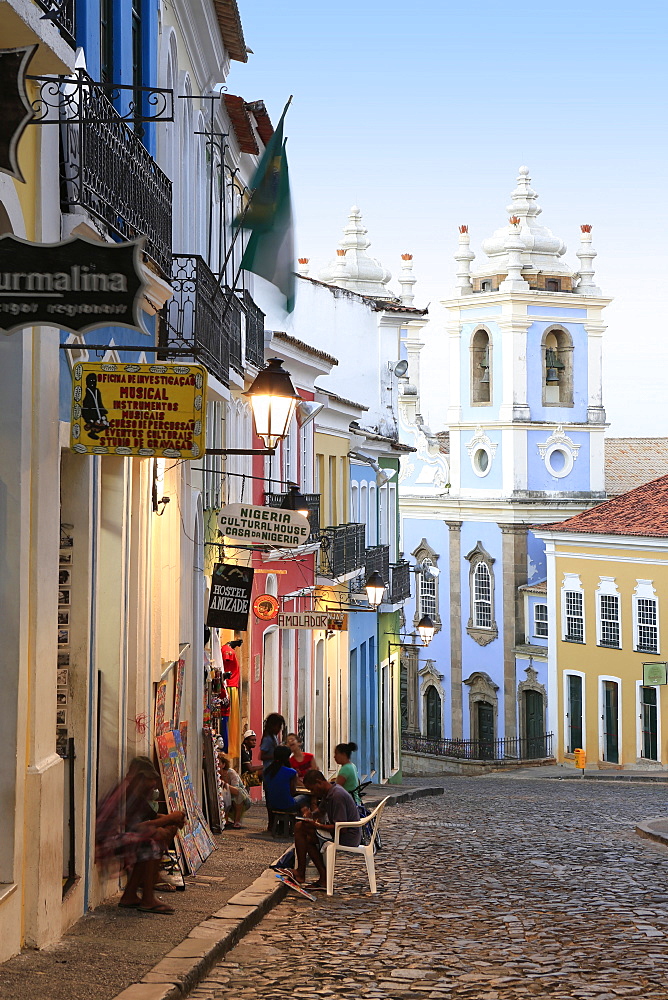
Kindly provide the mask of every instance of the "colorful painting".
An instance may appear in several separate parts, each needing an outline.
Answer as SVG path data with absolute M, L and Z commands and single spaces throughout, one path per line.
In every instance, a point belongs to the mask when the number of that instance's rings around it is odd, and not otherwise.
M 164 732 L 165 713 L 166 689 L 167 688 L 166 681 L 160 681 L 157 686 L 156 692 L 154 730 L 156 737 Z
M 179 729 L 180 717 L 185 670 L 185 660 L 180 658 L 177 664 L 176 671 L 172 728 L 175 730 Z

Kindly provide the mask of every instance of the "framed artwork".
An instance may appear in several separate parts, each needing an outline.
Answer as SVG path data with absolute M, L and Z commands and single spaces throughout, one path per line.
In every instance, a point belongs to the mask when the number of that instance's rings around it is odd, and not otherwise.
M 57 664 L 58 668 L 65 668 L 69 667 L 70 663 L 70 656 L 69 652 L 63 652 L 59 651 L 57 655 Z M 62 683 L 67 685 L 67 672 L 65 669 L 65 679 Z M 61 686 L 61 680 L 58 681 L 58 686 Z M 60 669 L 59 674 L 60 676 Z
M 70 589 L 59 589 L 58 598 L 58 605 L 70 605 Z
M 60 587 L 67 586 L 71 585 L 71 571 L 67 568 L 59 569 L 59 578 L 58 582 Z
M 58 646 L 67 646 L 69 643 L 69 628 L 58 628 Z
M 65 667 L 59 667 L 57 673 L 57 687 L 67 687 L 68 683 L 68 669 Z M 63 654 L 58 654 L 58 660 Z M 64 655 L 67 655 L 69 661 L 69 653 Z
M 67 708 L 63 707 L 58 707 L 56 714 L 56 725 L 64 727 L 67 726 Z
M 68 694 L 67 689 L 57 690 L 57 706 L 66 708 L 68 700 Z
M 69 610 L 58 610 L 58 626 L 69 626 L 70 622 L 69 617 L 70 613 Z
M 71 565 L 72 559 L 72 550 L 62 550 L 61 548 L 59 555 L 59 564 L 62 566 L 66 566 Z

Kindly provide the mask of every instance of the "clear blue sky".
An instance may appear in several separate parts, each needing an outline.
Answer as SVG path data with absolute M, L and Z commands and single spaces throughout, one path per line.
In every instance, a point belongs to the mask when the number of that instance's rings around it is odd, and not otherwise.
M 333 255 L 351 204 L 360 204 L 372 244 L 371 251 L 396 275 L 401 251 L 414 253 L 416 304 L 435 303 L 452 288 L 458 223 L 469 224 L 473 249 L 504 221 L 519 164 L 527 163 L 543 212 L 540 220 L 568 243 L 567 259 L 575 266 L 580 223 L 592 223 L 598 282 L 616 300 L 608 311 L 605 399 L 614 434 L 667 435 L 668 355 L 666 311 L 666 171 L 667 12 L 665 4 L 644 0 L 631 4 L 563 0 L 558 4 L 505 4 L 495 0 L 450 4 L 419 0 L 342 0 L 329 4 L 299 0 L 238 0 L 247 44 L 254 52 L 247 65 L 234 63 L 227 87 L 249 100 L 264 99 L 275 122 L 289 94 L 295 95 L 286 123 L 299 255 L 312 258 L 312 275 Z M 429 359 L 445 365 L 437 315 L 430 327 Z M 446 422 L 435 401 L 427 408 L 435 428 Z

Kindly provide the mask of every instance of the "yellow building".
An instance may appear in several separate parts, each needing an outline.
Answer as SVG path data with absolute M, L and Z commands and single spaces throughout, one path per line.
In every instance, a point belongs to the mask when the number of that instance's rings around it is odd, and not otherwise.
M 548 525 L 536 533 L 546 542 L 548 574 L 550 729 L 555 733 L 558 761 L 572 759 L 575 748 L 585 749 L 588 766 L 638 768 L 668 766 L 668 694 L 666 688 L 665 664 L 668 659 L 668 639 L 661 636 L 662 614 L 668 607 L 668 476 L 664 476 L 558 524 Z

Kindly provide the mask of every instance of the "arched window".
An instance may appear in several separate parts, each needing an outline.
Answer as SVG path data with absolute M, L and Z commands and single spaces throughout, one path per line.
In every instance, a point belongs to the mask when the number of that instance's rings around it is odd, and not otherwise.
M 425 614 L 434 622 L 436 632 L 440 631 L 441 625 L 441 618 L 439 612 L 439 578 L 438 555 L 424 537 L 412 554 L 416 561 L 415 568 L 416 585 L 415 606 L 413 620 L 414 628 Z
M 490 628 L 492 620 L 491 591 L 491 578 L 489 570 L 486 564 L 481 562 L 476 568 L 474 574 L 474 624 L 479 627 Z
M 495 621 L 494 598 L 495 584 L 493 566 L 494 560 L 484 548 L 479 540 L 476 547 L 464 557 L 470 562 L 469 580 L 470 594 L 470 614 L 467 626 L 467 632 L 479 645 L 486 645 L 498 636 L 498 629 Z
M 555 328 L 546 332 L 543 341 L 543 405 L 550 405 L 573 406 L 573 349 L 572 340 L 568 332 L 560 328 Z
M 471 343 L 471 403 L 476 404 L 489 404 L 491 400 L 491 354 L 489 334 L 483 328 L 474 333 Z

